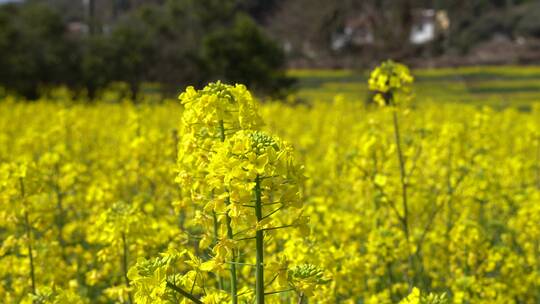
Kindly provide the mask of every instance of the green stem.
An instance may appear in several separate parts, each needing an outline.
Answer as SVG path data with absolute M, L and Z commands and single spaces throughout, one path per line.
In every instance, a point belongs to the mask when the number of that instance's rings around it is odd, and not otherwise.
M 29 218 L 28 212 L 26 209 L 24 212 L 25 229 L 27 240 L 27 251 L 29 258 L 30 270 L 31 286 L 32 294 L 36 294 L 35 271 L 33 257 L 33 253 L 31 233 L 30 223 Z M 19 178 L 20 189 L 23 202 L 25 199 L 25 190 L 23 178 Z
M 219 123 L 220 138 L 221 142 L 224 142 L 225 140 L 225 131 L 224 124 L 223 120 L 220 120 Z
M 264 304 L 265 295 L 264 288 L 264 235 L 262 229 L 258 229 L 256 232 L 256 304 Z M 257 175 L 255 182 L 255 211 L 258 222 L 263 220 L 262 209 L 261 189 L 259 176 Z
M 231 287 L 230 291 L 233 304 L 237 304 L 238 302 L 237 287 L 237 281 L 236 260 L 236 253 L 234 249 L 232 251 L 232 258 L 231 256 L 232 263 L 230 264 L 231 280 Z M 226 218 L 227 224 L 227 232 L 228 238 L 232 240 L 234 236 L 231 224 L 231 219 L 227 214 Z M 229 201 L 227 198 L 226 202 L 229 203 Z
M 232 263 L 230 264 L 231 282 L 230 291 L 232 300 L 232 304 L 238 304 L 237 283 L 236 258 L 236 253 L 233 248 L 232 255 Z M 234 236 L 231 223 L 232 221 L 230 217 L 227 212 L 226 216 L 227 230 L 227 234 L 228 238 L 232 240 Z M 219 123 L 220 138 L 221 142 L 225 142 L 225 129 L 223 120 L 220 120 Z M 228 206 L 230 202 L 228 198 L 225 201 L 226 205 Z
M 173 128 L 172 133 L 173 148 L 174 154 L 172 155 L 173 157 L 173 161 L 176 161 L 178 157 L 178 149 L 179 139 L 178 130 Z
M 215 212 L 216 211 L 212 211 L 213 221 L 213 230 L 214 244 L 218 242 L 219 241 L 218 232 L 218 227 L 219 229 L 218 223 L 217 216 Z M 218 283 L 218 287 L 221 291 L 223 288 L 223 278 L 218 274 L 216 274 Z
M 408 212 L 407 189 L 408 187 L 406 179 L 405 164 L 401 144 L 401 140 L 396 108 L 393 108 L 393 116 L 394 134 L 396 143 L 397 153 L 399 163 L 400 173 L 400 178 L 402 189 L 402 202 L 403 212 L 402 221 L 404 232 L 407 238 L 409 238 L 408 216 Z
M 393 286 L 395 281 L 393 274 L 392 266 L 390 262 L 387 262 L 386 264 L 386 268 L 388 275 L 388 281 L 389 285 L 387 286 Z M 393 301 L 397 301 L 397 299 L 392 289 L 391 288 L 389 289 L 390 297 Z
M 131 293 L 129 290 L 130 286 L 130 282 L 128 276 L 128 246 L 125 233 L 122 233 L 122 244 L 123 248 L 122 261 L 123 276 L 124 276 L 126 287 L 127 285 L 128 291 L 129 303 L 133 303 Z
M 60 246 L 61 251 L 61 255 L 66 264 L 68 261 L 65 248 L 66 246 L 66 242 L 63 236 L 63 229 L 65 225 L 65 220 L 66 216 L 63 204 L 63 194 L 57 181 L 53 183 L 53 187 L 55 191 L 56 195 L 57 203 L 56 208 L 57 206 L 57 212 L 55 216 L 55 221 L 57 228 L 57 239 Z M 59 176 L 59 170 L 58 166 L 55 167 L 56 176 Z
M 413 262 L 409 246 L 410 241 L 409 224 L 408 196 L 407 193 L 408 185 L 406 180 L 406 176 L 405 163 L 401 143 L 400 131 L 399 126 L 397 114 L 397 109 L 395 105 L 392 106 L 394 133 L 396 144 L 397 154 L 399 163 L 400 173 L 400 177 L 402 192 L 402 201 L 403 215 L 401 218 L 404 233 L 406 238 L 408 257 L 409 270 L 412 270 L 413 266 Z M 412 283 L 406 270 L 405 276 L 408 282 L 409 288 L 410 290 L 412 287 Z

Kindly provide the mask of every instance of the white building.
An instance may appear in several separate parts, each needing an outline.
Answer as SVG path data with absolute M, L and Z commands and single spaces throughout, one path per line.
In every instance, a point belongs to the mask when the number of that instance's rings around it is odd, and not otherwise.
M 409 38 L 411 43 L 419 45 L 427 43 L 432 41 L 436 38 L 439 33 L 448 31 L 449 25 L 449 20 L 446 11 L 437 11 L 433 9 L 423 9 L 415 11 L 414 16 L 414 21 Z

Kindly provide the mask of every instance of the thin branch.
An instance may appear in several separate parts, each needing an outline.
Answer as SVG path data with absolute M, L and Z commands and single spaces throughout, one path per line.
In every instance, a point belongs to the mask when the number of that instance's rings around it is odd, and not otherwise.
M 295 290 L 291 288 L 291 289 L 284 290 L 278 291 L 268 292 L 265 293 L 263 294 L 268 295 L 282 293 L 291 291 Z
M 407 178 L 408 177 L 412 176 L 418 167 L 418 160 L 422 152 L 422 146 L 418 146 L 420 147 L 417 150 L 417 152 L 414 157 L 412 161 L 412 165 L 411 168 L 407 174 Z
M 175 291 L 180 294 L 186 298 L 190 300 L 194 303 L 199 304 L 204 304 L 203 302 L 190 293 L 189 293 L 181 288 L 168 281 L 167 280 L 166 285 L 167 287 Z
M 294 226 L 295 225 L 290 224 L 292 225 L 287 225 L 276 227 L 266 228 L 260 230 L 264 231 L 269 231 L 273 230 L 282 229 Z
M 262 217 L 262 219 L 265 219 L 269 217 L 279 211 L 283 209 L 284 207 L 284 205 L 282 205 L 282 206 L 274 210 L 268 214 Z
M 393 200 L 391 200 L 389 196 L 385 193 L 383 188 L 379 185 L 375 184 L 373 180 L 373 182 L 374 186 L 379 190 L 384 197 L 385 197 L 388 204 L 394 212 L 396 215 L 396 216 L 400 222 L 404 219 L 403 218 L 397 209 Z
M 235 233 L 234 234 L 233 236 L 236 236 L 242 234 L 251 230 L 255 228 L 253 227 L 248 228 L 243 230 L 241 230 Z
M 229 264 L 231 264 L 245 266 L 250 266 L 254 267 L 257 265 L 253 264 L 238 262 L 231 262 L 227 261 L 224 263 Z
M 235 239 L 235 241 L 241 241 L 252 240 L 256 238 L 257 237 L 244 237 L 246 238 Z
M 269 286 L 278 278 L 279 274 L 279 273 L 275 275 L 269 282 L 265 283 L 265 287 Z

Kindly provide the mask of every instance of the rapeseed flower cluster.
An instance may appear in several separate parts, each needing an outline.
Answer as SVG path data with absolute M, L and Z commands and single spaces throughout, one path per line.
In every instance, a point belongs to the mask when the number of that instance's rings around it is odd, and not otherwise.
M 369 89 L 375 92 L 374 99 L 379 105 L 395 105 L 407 101 L 411 92 L 411 89 L 414 79 L 409 70 L 408 67 L 400 63 L 395 62 L 391 60 L 387 60 L 373 70 L 368 81 Z

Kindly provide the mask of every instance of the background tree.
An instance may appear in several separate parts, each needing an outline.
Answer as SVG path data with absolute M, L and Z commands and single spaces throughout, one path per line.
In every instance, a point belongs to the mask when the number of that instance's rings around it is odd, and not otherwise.
M 276 70 L 275 67 L 285 67 L 285 58 L 283 52 L 274 42 L 264 36 L 254 22 L 245 15 L 237 15 L 233 27 L 220 29 L 206 36 L 202 45 L 202 61 L 205 65 L 205 71 L 215 79 L 226 79 L 232 82 L 242 83 L 255 90 L 266 94 L 283 93 L 280 89 L 292 85 L 292 79 L 288 78 L 281 70 Z
M 0 11 L 0 64 L 2 68 L 0 72 L 0 83 L 6 87 L 32 98 L 37 97 L 40 86 L 65 83 L 72 84 L 72 78 L 74 70 L 75 57 L 72 51 L 73 43 L 69 38 L 60 17 L 57 12 L 42 4 L 28 5 L 23 9 L 16 5 L 4 5 Z
M 0 77 L 0 85 L 20 93 L 29 98 L 37 98 L 39 87 L 65 84 L 77 90 L 84 89 L 90 98 L 94 98 L 99 91 L 111 83 L 118 81 L 127 83 L 135 100 L 143 83 L 158 83 L 165 94 L 176 93 L 189 84 L 199 85 L 218 78 L 227 82 L 243 81 L 252 85 L 262 94 L 276 94 L 283 87 L 291 84 L 284 75 L 285 59 L 283 52 L 249 16 L 247 2 L 231 0 L 134 1 L 120 0 L 109 2 L 98 0 L 80 2 L 58 0 L 30 1 L 26 3 L 0 6 L 0 62 L 4 68 Z M 59 9 L 66 9 L 62 15 Z

